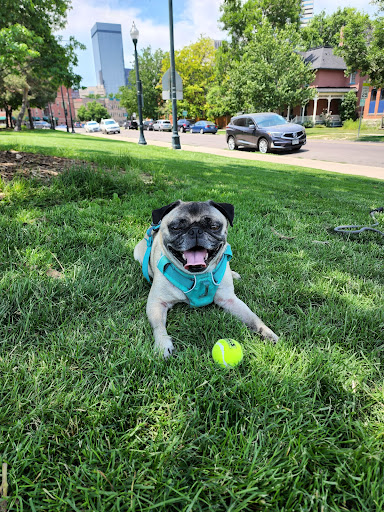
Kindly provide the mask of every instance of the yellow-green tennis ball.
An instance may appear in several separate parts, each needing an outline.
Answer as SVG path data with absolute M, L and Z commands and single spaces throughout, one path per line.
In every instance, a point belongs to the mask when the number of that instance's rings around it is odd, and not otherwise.
M 216 363 L 223 367 L 228 367 L 232 368 L 240 364 L 243 358 L 243 351 L 240 343 L 235 340 L 231 339 L 220 339 L 214 344 L 212 351 L 212 357 Z

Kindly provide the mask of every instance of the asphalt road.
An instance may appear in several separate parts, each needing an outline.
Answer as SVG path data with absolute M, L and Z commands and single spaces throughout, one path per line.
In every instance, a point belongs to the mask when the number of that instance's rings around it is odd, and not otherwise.
M 290 158 L 315 160 L 384 168 L 384 144 L 371 142 L 335 141 L 316 140 L 308 139 L 306 144 L 299 152 L 275 152 L 280 162 L 284 164 L 284 159 L 289 155 Z M 203 134 L 179 133 L 181 146 L 186 145 L 194 147 L 218 149 L 222 150 L 227 149 L 225 135 L 221 134 Z M 172 132 L 163 132 L 145 131 L 144 136 L 148 142 L 154 141 L 163 142 L 166 146 L 172 141 Z M 122 129 L 120 135 L 114 134 L 108 135 L 104 135 L 99 132 L 91 135 L 114 138 L 134 140 L 139 138 L 139 132 L 136 130 L 126 130 Z M 84 129 L 76 129 L 76 133 L 85 133 Z M 253 150 L 239 150 L 248 152 Z

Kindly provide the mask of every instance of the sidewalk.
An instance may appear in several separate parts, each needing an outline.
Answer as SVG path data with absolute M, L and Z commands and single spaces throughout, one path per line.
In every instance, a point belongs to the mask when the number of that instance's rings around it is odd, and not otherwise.
M 358 165 L 317 160 L 291 156 L 288 154 L 284 154 L 284 160 L 281 159 L 281 155 L 273 154 L 262 154 L 258 152 L 251 152 L 242 150 L 232 151 L 225 149 L 221 149 L 193 146 L 182 143 L 181 150 L 174 151 L 185 151 L 203 153 L 221 156 L 229 158 L 259 161 L 274 163 L 278 165 L 290 165 L 298 167 L 304 167 L 345 174 L 359 176 L 363 176 L 376 179 L 384 180 L 384 168 L 380 167 Z M 139 142 L 137 132 L 133 134 L 125 134 L 124 137 L 114 136 L 114 138 L 135 143 Z M 147 140 L 147 144 L 162 147 L 172 148 L 171 137 L 169 142 Z M 99 132 L 96 136 L 101 136 L 108 137 L 108 135 L 103 135 Z

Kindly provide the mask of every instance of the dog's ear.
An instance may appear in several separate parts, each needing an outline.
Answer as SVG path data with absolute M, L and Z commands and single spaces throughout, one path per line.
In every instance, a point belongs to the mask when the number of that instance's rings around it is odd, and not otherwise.
M 233 226 L 234 212 L 234 207 L 232 204 L 226 203 L 217 203 L 213 201 L 209 201 L 209 204 L 219 210 L 228 220 L 231 226 Z
M 168 205 L 162 207 L 158 209 L 152 211 L 152 218 L 153 224 L 157 225 L 162 220 L 164 216 L 176 207 L 181 204 L 181 200 L 172 203 Z

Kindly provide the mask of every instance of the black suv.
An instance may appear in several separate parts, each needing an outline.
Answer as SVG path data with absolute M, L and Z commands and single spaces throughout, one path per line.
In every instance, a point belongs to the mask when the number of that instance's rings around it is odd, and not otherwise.
M 151 120 L 147 120 L 143 122 L 143 129 L 149 131 L 153 130 L 153 125 L 155 121 L 152 118 Z
M 178 127 L 178 131 L 185 133 L 187 131 L 189 131 L 191 125 L 194 124 L 194 121 L 190 119 L 179 119 L 177 123 Z
M 127 129 L 138 129 L 138 124 L 136 120 L 126 120 L 124 124 L 124 128 Z
M 252 114 L 243 114 L 232 118 L 226 129 L 226 138 L 229 150 L 236 150 L 239 146 L 256 148 L 262 153 L 266 153 L 271 149 L 280 149 L 299 150 L 306 142 L 306 135 L 305 128 L 300 125 L 287 122 L 283 117 L 275 113 L 254 113 Z

